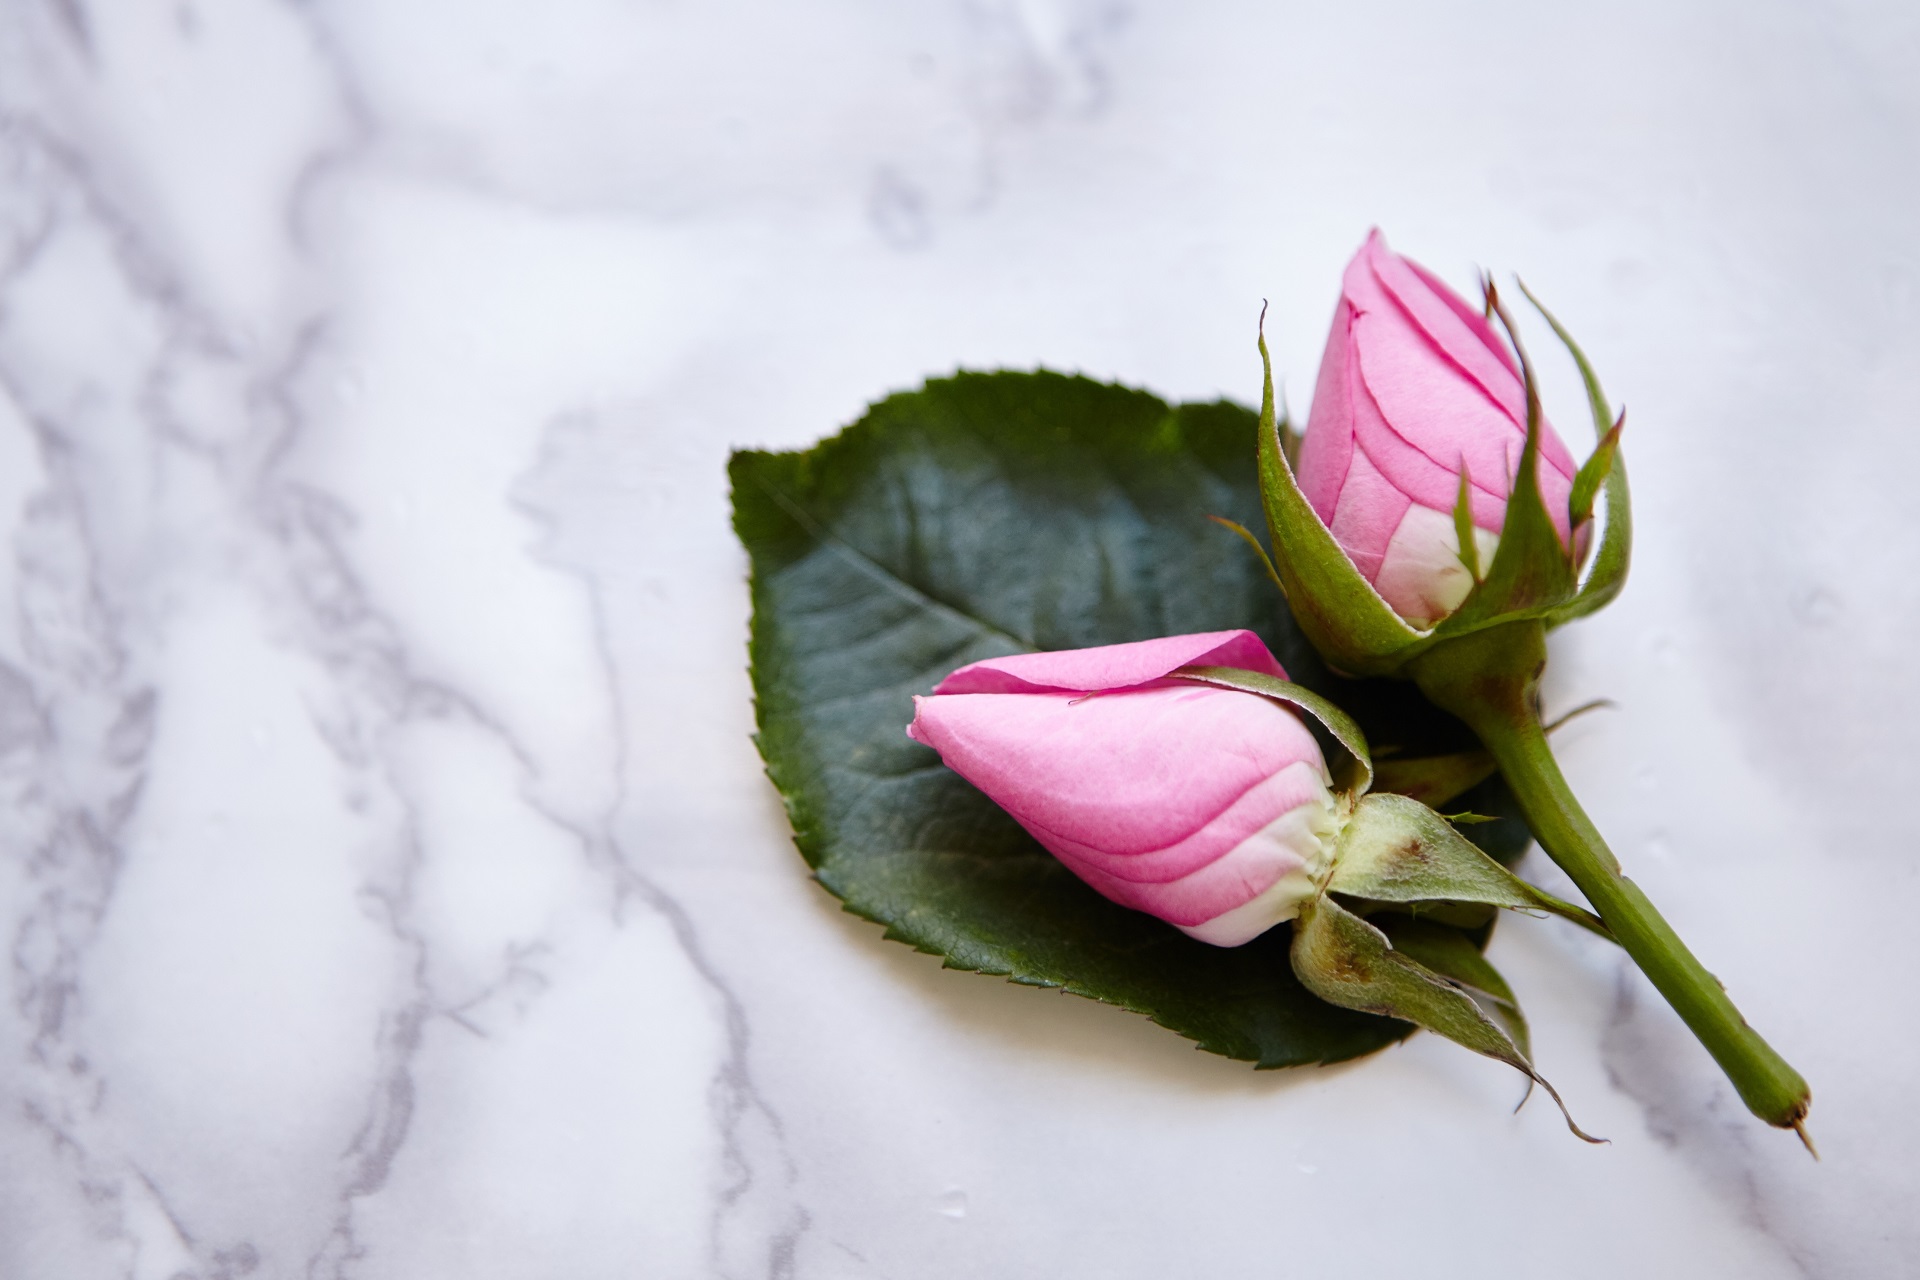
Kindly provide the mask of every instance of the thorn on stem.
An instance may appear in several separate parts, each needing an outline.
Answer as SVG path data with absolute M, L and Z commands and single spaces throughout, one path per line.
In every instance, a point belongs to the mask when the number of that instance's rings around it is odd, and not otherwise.
M 1790 1126 L 1795 1132 L 1811 1156 L 1818 1162 L 1821 1158 L 1817 1149 L 1806 1129 L 1803 1115 L 1794 1116 Z

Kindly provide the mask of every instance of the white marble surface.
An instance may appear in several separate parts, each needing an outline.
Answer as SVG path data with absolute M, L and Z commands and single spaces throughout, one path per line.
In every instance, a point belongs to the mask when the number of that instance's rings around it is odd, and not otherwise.
M 12 968 L 0 1011 L 0 1275 L 9 1280 L 224 1278 L 1469 1276 L 1880 1277 L 1920 1266 L 1912 779 L 1920 766 L 1920 691 L 1901 637 L 1919 625 L 1920 19 L 1904 0 L 1303 5 L 1036 0 L 456 3 L 5 0 L 0 21 L 0 919 Z M 1640 552 L 1626 597 L 1556 643 L 1553 701 L 1620 700 L 1563 735 L 1566 766 L 1634 872 L 1813 1085 L 1822 1165 L 1754 1121 L 1619 957 L 1551 922 L 1509 922 L 1495 948 L 1535 1018 L 1541 1061 L 1605 1149 L 1583 1147 L 1503 1069 L 1423 1037 L 1355 1067 L 1256 1076 L 1114 1009 L 940 969 L 844 914 L 806 879 L 748 738 L 743 559 L 726 526 L 726 450 L 812 441 L 883 393 L 960 364 L 1073 367 L 1184 397 L 1257 394 L 1251 325 L 1261 297 L 1297 402 L 1307 393 L 1341 264 L 1371 222 L 1461 283 L 1478 263 L 1522 270 L 1584 338 L 1629 416 Z M 1557 363 L 1553 389 L 1572 438 L 1581 414 Z

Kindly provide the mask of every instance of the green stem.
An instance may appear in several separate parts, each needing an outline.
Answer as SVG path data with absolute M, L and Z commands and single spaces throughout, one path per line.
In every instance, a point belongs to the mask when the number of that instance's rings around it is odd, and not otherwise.
M 1497 760 L 1538 841 L 1573 880 L 1622 945 L 1727 1074 L 1751 1112 L 1770 1124 L 1800 1131 L 1811 1098 L 1807 1083 L 1744 1020 L 1719 982 L 1698 961 L 1638 887 L 1622 874 L 1619 864 L 1569 788 L 1550 751 L 1537 712 L 1537 684 L 1546 656 L 1544 625 L 1535 619 L 1504 624 L 1442 642 L 1410 663 L 1410 672 L 1430 700 L 1468 722 Z

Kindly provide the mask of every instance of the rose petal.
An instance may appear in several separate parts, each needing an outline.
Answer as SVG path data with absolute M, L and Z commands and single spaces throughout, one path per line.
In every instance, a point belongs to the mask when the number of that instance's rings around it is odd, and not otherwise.
M 1411 504 L 1392 537 L 1374 585 L 1384 599 L 1413 626 L 1427 628 L 1459 607 L 1475 583 L 1460 557 L 1458 539 L 1451 514 Z M 1497 550 L 1499 535 L 1475 528 L 1476 548 L 1483 574 Z
M 1371 287 L 1354 300 L 1356 315 L 1351 337 L 1358 388 L 1352 394 L 1358 442 L 1388 479 L 1415 501 L 1433 508 L 1451 508 L 1463 460 L 1476 487 L 1504 499 L 1525 430 L 1439 351 L 1365 269 L 1360 273 Z
M 1078 692 L 1120 689 L 1144 685 L 1186 665 L 1222 665 L 1258 671 L 1284 679 L 1286 674 L 1257 635 L 1245 629 L 1175 636 L 1085 649 L 1019 654 L 979 661 L 953 672 L 936 687 L 935 694 L 1024 693 L 1048 690 Z
M 1389 544 L 1411 504 L 1410 500 L 1381 474 L 1364 451 L 1356 451 L 1348 478 L 1329 526 L 1333 535 L 1364 577 L 1371 582 L 1376 580 Z
M 1181 928 L 1193 929 L 1246 906 L 1273 888 L 1279 881 L 1306 872 L 1303 897 L 1311 894 L 1311 876 L 1325 868 L 1333 807 L 1325 781 L 1314 766 L 1301 761 L 1249 791 L 1215 821 L 1172 848 L 1159 851 L 1163 865 L 1186 864 L 1191 869 L 1174 878 L 1143 880 L 1133 876 L 1133 860 L 1113 859 L 1031 823 L 1022 823 L 1037 839 L 1095 889 L 1120 904 L 1148 912 Z M 1297 901 L 1271 904 L 1264 923 L 1236 940 L 1227 940 L 1225 928 L 1204 940 L 1233 946 L 1297 912 Z
M 1349 396 L 1351 372 L 1350 329 L 1354 313 L 1343 295 L 1337 305 L 1298 458 L 1297 478 L 1301 491 L 1323 522 L 1332 523 L 1355 452 L 1353 416 Z
M 1390 251 L 1376 228 L 1363 249 L 1374 280 L 1452 368 L 1476 386 L 1491 403 L 1502 410 L 1515 428 L 1524 433 L 1525 413 L 1524 386 L 1511 362 L 1496 357 L 1487 339 L 1493 336 L 1483 322 L 1478 333 L 1463 323 L 1460 312 L 1466 309 L 1464 301 L 1430 275 L 1417 274 L 1406 259 Z
M 1400 262 L 1431 289 L 1434 295 L 1447 305 L 1468 329 L 1500 362 L 1515 381 L 1521 378 L 1521 368 L 1505 340 L 1483 313 L 1482 309 L 1471 304 L 1425 267 L 1412 259 L 1394 255 Z
M 1278 703 L 1255 695 L 1185 684 L 1084 698 L 1066 693 L 942 695 L 918 699 L 912 737 L 937 749 L 945 763 L 1018 818 L 1068 842 L 1119 860 L 1176 847 L 1220 818 L 1231 806 L 1287 767 L 1303 760 L 1324 771 L 1318 746 L 1301 721 Z M 1185 874 L 1226 847 L 1200 842 L 1186 851 L 1193 865 L 1142 864 L 1163 878 Z

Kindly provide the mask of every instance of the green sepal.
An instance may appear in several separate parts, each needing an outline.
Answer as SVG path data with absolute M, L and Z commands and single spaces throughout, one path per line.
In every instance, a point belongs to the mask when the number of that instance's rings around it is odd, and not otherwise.
M 1262 404 L 1258 427 L 1260 488 L 1274 546 L 1276 564 L 1295 620 L 1308 639 L 1332 666 L 1352 675 L 1391 675 L 1423 644 L 1424 635 L 1403 620 L 1360 573 L 1299 489 L 1276 418 L 1270 356 L 1262 333 L 1258 344 L 1264 371 Z
M 1234 533 L 1250 546 L 1258 556 L 1269 579 L 1284 597 L 1286 593 L 1286 587 L 1279 574 L 1270 555 L 1254 533 L 1238 522 L 1216 515 L 1208 515 L 1208 519 Z
M 1559 537 L 1540 493 L 1538 478 L 1542 415 L 1537 378 L 1518 334 L 1489 284 L 1487 290 L 1521 363 L 1526 400 L 1526 436 L 1519 464 L 1511 485 L 1499 545 L 1486 576 L 1455 611 L 1437 625 L 1432 634 L 1441 640 L 1519 617 L 1540 615 L 1574 597 L 1576 580 L 1570 553 Z
M 1511 909 L 1546 911 L 1572 921 L 1606 938 L 1612 935 L 1596 915 L 1522 881 L 1455 830 L 1440 814 L 1405 796 L 1382 792 L 1361 798 L 1339 838 L 1329 890 L 1353 897 L 1392 904 L 1437 901 L 1480 904 Z
M 1616 459 L 1625 418 L 1623 414 L 1601 437 L 1594 451 L 1575 475 L 1569 499 L 1570 526 L 1576 531 L 1592 518 L 1594 501 L 1601 487 L 1609 476 Z
M 1471 487 L 1470 473 L 1463 457 L 1453 518 L 1459 557 L 1473 579 L 1478 582 L 1482 576 L 1477 543 L 1475 539 L 1470 499 Z
M 1296 922 L 1289 960 L 1303 985 L 1320 998 L 1338 1006 L 1411 1022 L 1472 1050 L 1511 1066 L 1545 1089 L 1560 1108 L 1571 1131 L 1588 1142 L 1602 1142 L 1579 1129 L 1550 1083 L 1540 1075 L 1516 1041 L 1458 984 L 1395 948 L 1387 934 L 1324 895 L 1308 904 Z
M 1381 791 L 1403 794 L 1430 807 L 1445 804 L 1493 776 L 1498 769 L 1491 754 L 1482 749 L 1432 756 L 1376 759 L 1374 786 Z
M 1284 405 L 1279 408 L 1277 416 L 1277 430 L 1285 459 L 1290 467 L 1297 468 L 1300 449 L 1304 440 L 1303 432 L 1293 425 L 1290 415 Z
M 1372 918 L 1372 922 L 1385 933 L 1394 949 L 1443 977 L 1461 985 L 1499 1023 L 1523 1054 L 1531 1056 L 1529 1025 L 1510 986 L 1471 938 L 1459 929 L 1419 918 L 1382 914 Z
M 1353 765 L 1354 777 L 1337 779 L 1342 789 L 1357 797 L 1364 795 L 1373 783 L 1373 763 L 1366 739 L 1357 722 L 1329 700 L 1296 684 L 1260 672 L 1224 666 L 1191 665 L 1175 669 L 1173 676 L 1211 685 L 1265 696 L 1306 712 L 1323 726 L 1327 732 L 1346 752 Z
M 1461 930 L 1475 931 L 1485 929 L 1494 922 L 1498 914 L 1498 909 L 1489 905 L 1440 901 L 1405 904 L 1358 904 L 1371 909 L 1431 922 Z
M 1520 288 L 1567 348 L 1580 373 L 1587 394 L 1599 445 L 1581 470 L 1583 477 L 1604 450 L 1608 456 L 1600 489 L 1605 499 L 1605 518 L 1599 545 L 1595 547 L 1585 577 L 1576 596 L 1547 616 L 1551 627 L 1591 614 L 1612 601 L 1623 588 L 1631 557 L 1631 501 L 1625 465 L 1619 454 L 1618 441 L 1624 417 L 1614 418 L 1591 364 L 1566 328 L 1521 282 Z

